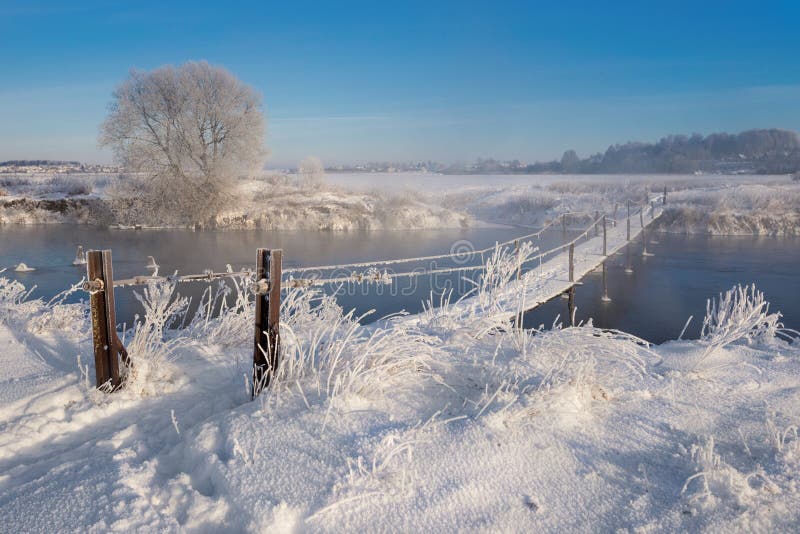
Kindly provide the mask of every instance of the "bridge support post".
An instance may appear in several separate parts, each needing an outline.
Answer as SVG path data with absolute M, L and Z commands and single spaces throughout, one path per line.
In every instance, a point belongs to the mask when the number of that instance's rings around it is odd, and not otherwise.
M 599 234 L 599 226 L 598 228 L 599 222 L 599 212 L 597 211 L 595 211 L 595 225 L 594 223 L 595 236 L 598 236 Z
M 607 254 L 607 225 L 606 216 L 604 215 L 602 219 L 603 223 L 603 254 L 604 258 L 602 264 L 602 278 L 603 294 L 601 298 L 601 302 L 610 302 L 611 299 L 608 297 L 607 280 L 607 268 L 606 264 Z
M 569 250 L 569 282 L 574 282 L 574 243 L 570 243 Z
M 563 243 L 566 243 L 567 239 L 566 215 L 566 213 L 565 212 L 563 215 L 562 213 L 562 239 Z
M 630 200 L 628 200 L 627 205 L 627 229 L 626 240 L 630 242 L 630 220 L 631 216 L 630 209 Z
M 282 250 L 258 249 L 257 256 L 255 314 L 255 325 L 253 363 L 253 387 L 252 394 L 253 398 L 269 385 L 279 364 L 280 350 L 280 333 L 279 333 Z
M 667 199 L 667 187 L 665 184 L 664 189 L 663 197 L 662 201 L 662 205 L 666 205 Z
M 519 240 L 515 240 L 514 242 L 516 255 L 517 259 L 517 264 L 516 279 L 519 281 L 521 277 L 521 254 L 519 244 Z
M 574 300 L 575 292 L 575 288 L 573 285 L 568 291 L 568 306 L 569 322 L 570 326 L 575 326 L 575 304 Z

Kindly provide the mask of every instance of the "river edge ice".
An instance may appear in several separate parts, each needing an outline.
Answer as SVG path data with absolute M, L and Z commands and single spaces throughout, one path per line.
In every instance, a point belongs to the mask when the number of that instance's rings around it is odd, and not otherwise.
M 125 390 L 109 395 L 94 390 L 87 306 L 27 299 L 24 285 L 0 278 L 0 524 L 10 531 L 338 531 L 549 530 L 772 531 L 796 529 L 800 518 L 797 474 L 799 466 L 800 346 L 779 329 L 778 319 L 754 287 L 733 290 L 708 311 L 706 338 L 652 345 L 624 333 L 585 326 L 520 331 L 493 320 L 484 308 L 456 315 L 446 299 L 424 313 L 362 326 L 328 297 L 305 290 L 289 292 L 283 302 L 283 364 L 274 388 L 251 402 L 247 380 L 252 353 L 251 305 L 244 292 L 216 319 L 201 311 L 180 330 L 166 330 L 170 315 L 182 313 L 185 305 L 169 285 L 148 287 L 141 295 L 147 314 L 124 336 L 135 365 Z

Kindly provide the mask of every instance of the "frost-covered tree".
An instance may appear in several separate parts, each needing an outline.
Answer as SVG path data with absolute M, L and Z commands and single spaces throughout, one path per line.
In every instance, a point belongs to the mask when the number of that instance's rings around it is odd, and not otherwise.
M 314 189 L 321 187 L 324 182 L 325 173 L 323 164 L 319 158 L 314 156 L 308 156 L 301 161 L 298 166 L 298 176 L 300 184 L 303 187 Z
M 155 216 L 163 220 L 187 222 L 204 222 L 211 219 L 233 199 L 233 185 L 236 178 L 261 168 L 266 154 L 264 146 L 265 120 L 262 113 L 260 95 L 223 68 L 202 62 L 188 62 L 179 66 L 165 66 L 149 72 L 134 70 L 114 91 L 109 114 L 101 127 L 100 144 L 111 148 L 118 163 L 136 176 L 127 189 L 134 189 Z M 116 190 L 120 193 L 126 189 L 124 185 Z

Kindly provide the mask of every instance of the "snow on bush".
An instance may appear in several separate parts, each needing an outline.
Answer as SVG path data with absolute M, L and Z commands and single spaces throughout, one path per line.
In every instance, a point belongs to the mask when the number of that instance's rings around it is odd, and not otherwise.
M 226 280 L 220 280 L 206 289 L 201 297 L 196 311 L 188 325 L 187 335 L 202 340 L 208 344 L 229 347 L 243 345 L 252 340 L 252 328 L 254 313 L 254 300 L 248 288 L 254 280 L 253 274 L 245 273 L 230 277 Z M 228 264 L 226 268 L 229 273 L 233 273 L 232 267 Z
M 17 281 L 4 277 L 0 277 L 0 322 L 8 322 L 12 315 L 19 312 L 28 297 L 34 288 L 27 290 L 24 285 Z M 2 269 L 0 275 L 6 270 Z
M 769 304 L 762 293 L 753 284 L 748 286 L 738 285 L 719 295 L 718 299 L 708 299 L 706 312 L 701 331 L 700 341 L 704 348 L 691 369 L 697 369 L 715 355 L 718 351 L 735 342 L 744 341 L 749 344 L 769 342 L 780 336 L 791 341 L 796 332 L 784 328 L 780 321 L 781 313 L 769 313 Z
M 144 316 L 140 322 L 138 314 L 129 340 L 123 341 L 127 349 L 129 361 L 124 373 L 124 388 L 129 394 L 140 397 L 157 395 L 172 389 L 178 376 L 173 361 L 178 351 L 185 343 L 185 337 L 179 332 L 167 330 L 181 318 L 188 308 L 188 300 L 175 293 L 175 282 L 152 282 L 145 287 L 142 293 L 134 292 L 134 296 L 144 308 Z

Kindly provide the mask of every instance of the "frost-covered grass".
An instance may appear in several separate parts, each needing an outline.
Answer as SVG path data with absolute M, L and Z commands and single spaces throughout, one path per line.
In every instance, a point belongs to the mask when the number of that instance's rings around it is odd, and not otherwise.
M 448 209 L 419 195 L 383 190 L 378 185 L 369 192 L 356 192 L 332 185 L 305 183 L 292 176 L 270 175 L 239 180 L 231 193 L 231 200 L 213 221 L 203 221 L 213 228 L 256 228 L 290 230 L 344 230 L 459 228 L 471 225 L 471 218 L 464 213 Z M 155 226 L 186 226 L 186 221 L 174 220 L 164 214 L 162 209 L 143 198 L 135 183 L 115 176 L 70 174 L 66 175 L 21 175 L 0 178 L 0 190 L 6 193 L 0 201 L 0 224 L 34 224 L 55 222 Z
M 670 196 L 670 204 L 658 224 L 659 228 L 670 232 L 693 233 L 706 233 L 720 235 L 778 235 L 795 236 L 800 235 L 800 184 L 787 182 L 779 185 L 757 184 L 747 184 L 709 191 L 697 191 L 693 190 L 679 191 Z
M 282 300 L 282 360 L 272 385 L 251 403 L 252 303 L 246 277 L 210 288 L 190 317 L 187 303 L 170 284 L 149 286 L 139 293 L 145 312 L 124 334 L 132 364 L 123 390 L 110 394 L 95 392 L 86 305 L 28 299 L 25 286 L 0 277 L 0 524 L 10 531 L 101 530 L 251 531 L 640 530 L 788 531 L 800 525 L 798 411 L 800 349 L 793 333 L 783 331 L 756 288 L 734 288 L 708 306 L 703 339 L 655 345 L 621 332 L 596 329 L 592 324 L 523 330 L 489 317 L 493 295 L 514 277 L 514 261 L 500 251 L 490 259 L 492 272 L 470 296 L 485 303 L 465 310 L 434 294 L 422 315 L 392 317 L 364 326 L 331 297 L 309 289 L 291 289 Z
M 669 205 L 657 228 L 671 232 L 752 235 L 800 235 L 800 185 L 786 176 L 560 176 L 448 176 L 380 173 L 365 175 L 329 175 L 327 182 L 309 184 L 292 175 L 275 174 L 239 180 L 232 194 L 234 201 L 212 222 L 216 228 L 243 228 L 331 230 L 459 228 L 488 222 L 540 226 L 564 212 L 603 212 L 622 216 L 628 199 L 637 204 L 648 194 L 659 194 L 665 185 L 669 188 Z M 0 187 L 6 194 L 0 202 L 0 223 L 71 222 L 155 226 L 185 224 L 178 221 L 164 220 L 113 175 L 21 175 L 0 178 Z

